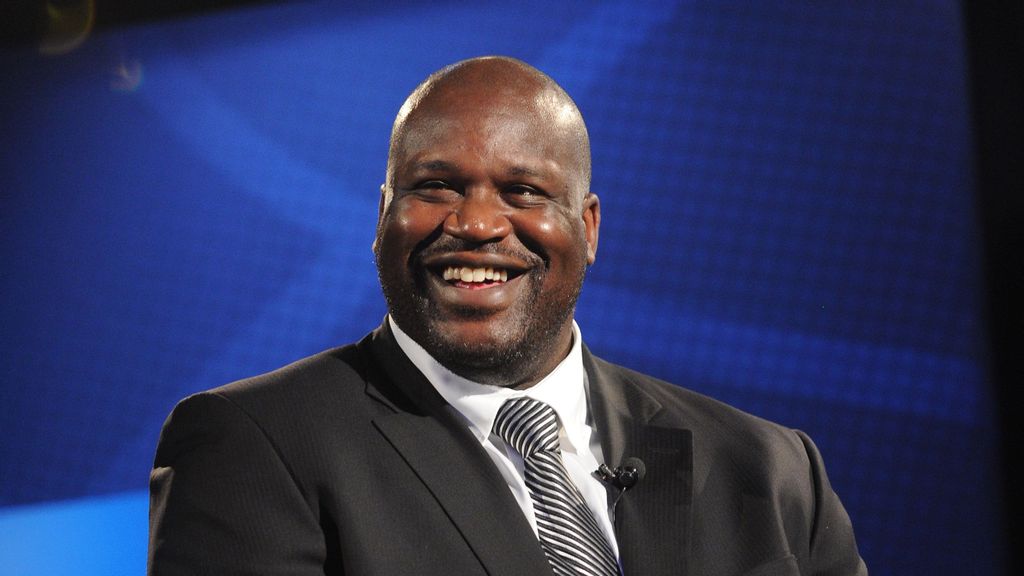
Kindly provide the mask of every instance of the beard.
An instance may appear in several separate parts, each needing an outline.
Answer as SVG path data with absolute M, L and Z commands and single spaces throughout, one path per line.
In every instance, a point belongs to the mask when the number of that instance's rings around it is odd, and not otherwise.
M 500 320 L 488 321 L 491 312 L 470 307 L 440 308 L 430 299 L 426 275 L 432 273 L 422 266 L 410 266 L 405 270 L 386 269 L 377 254 L 378 274 L 390 314 L 397 324 L 438 362 L 454 373 L 477 383 L 513 387 L 535 376 L 531 384 L 547 374 L 536 374 L 552 362 L 552 355 L 564 355 L 565 351 L 559 348 L 559 340 L 571 320 L 586 272 L 585 264 L 578 267 L 571 276 L 545 289 L 550 271 L 543 260 L 531 252 L 525 260 L 539 263 L 515 281 L 524 282 L 520 296 L 512 306 L 502 312 Z M 487 333 L 471 342 L 445 327 L 459 322 L 487 323 Z M 447 242 L 445 246 L 431 246 L 417 257 L 421 258 L 429 252 L 453 251 L 454 247 Z M 585 262 L 585 246 L 578 261 Z

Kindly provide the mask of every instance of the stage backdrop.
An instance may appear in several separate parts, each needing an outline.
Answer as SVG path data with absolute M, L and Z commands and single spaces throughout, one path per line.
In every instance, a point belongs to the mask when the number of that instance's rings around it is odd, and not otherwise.
M 146 483 L 159 427 L 176 401 L 187 394 L 263 371 L 364 335 L 385 315 L 370 250 L 391 120 L 408 92 L 428 73 L 457 59 L 496 52 L 522 58 L 553 76 L 574 96 L 588 121 L 593 143 L 594 182 L 603 210 L 600 249 L 576 315 L 587 343 L 599 354 L 810 433 L 823 451 L 835 488 L 848 508 L 872 575 L 999 574 L 1003 565 L 991 403 L 986 365 L 962 17 L 955 1 L 913 2 L 614 2 L 540 2 L 280 3 L 102 30 L 64 54 L 44 55 L 30 46 L 2 52 L 1 246 L 0 574 L 141 574 L 145 569 Z

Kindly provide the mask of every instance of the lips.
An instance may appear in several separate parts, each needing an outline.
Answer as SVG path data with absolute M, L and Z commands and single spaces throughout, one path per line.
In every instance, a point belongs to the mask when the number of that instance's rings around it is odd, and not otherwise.
M 428 297 L 438 308 L 460 316 L 468 315 L 475 317 L 492 314 L 512 307 L 522 296 L 522 286 L 520 280 L 534 268 L 533 262 L 507 252 L 499 253 L 494 251 L 482 252 L 478 250 L 433 253 L 419 260 L 419 265 L 426 273 Z
M 492 251 L 466 250 L 436 252 L 421 257 L 419 264 L 433 276 L 448 285 L 457 285 L 463 287 L 484 287 L 501 286 L 528 272 L 536 266 L 535 260 L 540 260 L 532 255 L 523 258 L 518 254 L 496 252 Z

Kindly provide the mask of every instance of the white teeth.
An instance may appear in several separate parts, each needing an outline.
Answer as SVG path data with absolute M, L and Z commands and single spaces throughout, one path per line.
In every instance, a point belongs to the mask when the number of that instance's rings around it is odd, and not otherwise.
M 507 270 L 491 268 L 481 268 L 459 267 L 448 266 L 443 269 L 442 276 L 445 281 L 460 281 L 468 283 L 481 283 L 486 281 L 501 282 L 505 282 L 509 279 Z

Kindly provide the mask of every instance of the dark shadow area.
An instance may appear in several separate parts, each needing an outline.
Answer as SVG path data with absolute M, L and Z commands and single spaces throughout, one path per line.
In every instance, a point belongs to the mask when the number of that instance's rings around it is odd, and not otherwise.
M 266 4 L 268 0 L 150 0 L 143 2 L 127 0 L 10 0 L 0 4 L 0 45 L 13 46 L 38 42 L 48 34 L 59 33 L 62 26 L 76 26 L 69 21 L 82 22 L 90 18 L 93 31 L 121 25 L 228 9 L 249 5 Z
M 1024 311 L 1020 297 L 1024 288 L 1024 260 L 1021 255 L 1024 248 L 1024 206 L 1022 168 L 1023 139 L 1021 105 L 1024 101 L 1021 32 L 1024 28 L 1024 7 L 1018 2 L 979 3 L 965 2 L 965 26 L 968 40 L 975 129 L 977 184 L 980 216 L 982 221 L 987 289 L 987 311 L 991 341 L 991 369 L 1001 433 L 1004 479 L 1004 521 L 1007 527 L 1009 573 L 1020 573 L 1024 568 L 1018 551 L 1021 544 L 1021 496 L 1017 488 L 1022 480 L 1021 462 L 1017 451 L 1012 448 L 1012 429 L 1018 427 L 1019 405 L 1012 401 L 1019 376 L 1024 372 L 1024 357 L 1021 353 L 1021 334 L 1024 329 Z

